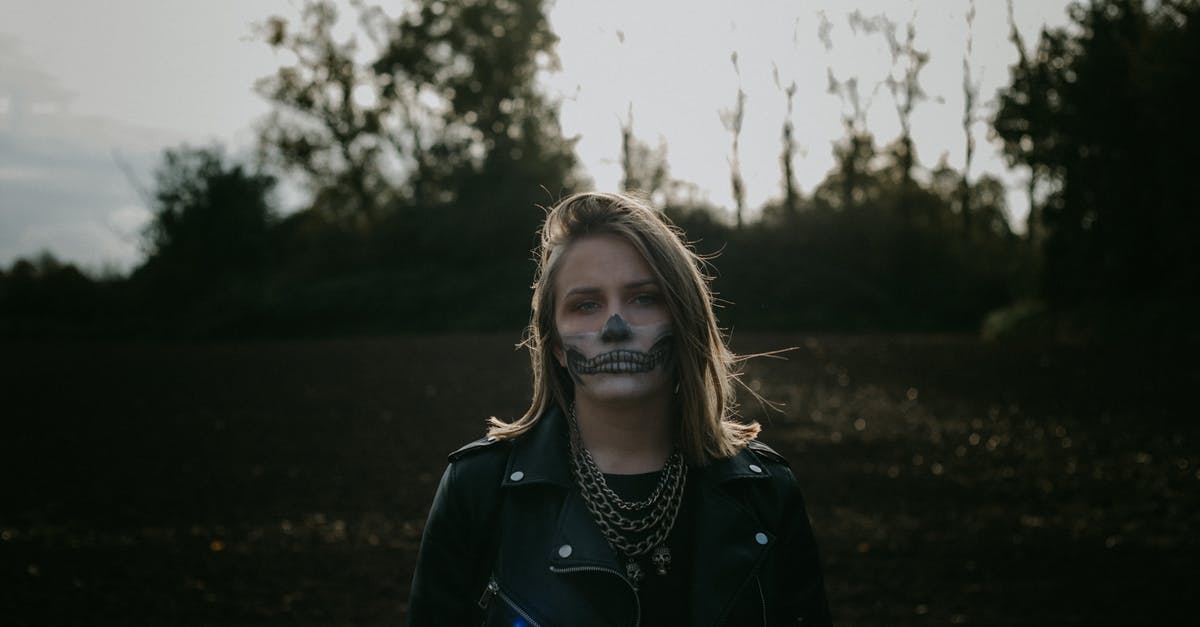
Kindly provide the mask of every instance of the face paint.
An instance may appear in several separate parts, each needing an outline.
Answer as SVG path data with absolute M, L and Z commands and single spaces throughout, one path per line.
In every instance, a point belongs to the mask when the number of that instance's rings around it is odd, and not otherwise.
M 613 315 L 598 332 L 580 333 L 563 336 L 563 349 L 566 354 L 566 367 L 577 384 L 584 386 L 595 383 L 599 377 L 609 375 L 641 378 L 647 385 L 670 375 L 673 348 L 671 336 L 671 322 L 663 322 L 634 327 L 618 315 Z
M 645 400 L 661 400 L 660 395 L 670 396 L 677 367 L 670 312 L 666 296 L 653 270 L 633 243 L 618 234 L 601 233 L 580 238 L 569 245 L 560 258 L 554 289 L 554 322 L 557 339 L 553 352 L 558 364 L 569 371 L 577 399 L 587 403 L 620 403 Z

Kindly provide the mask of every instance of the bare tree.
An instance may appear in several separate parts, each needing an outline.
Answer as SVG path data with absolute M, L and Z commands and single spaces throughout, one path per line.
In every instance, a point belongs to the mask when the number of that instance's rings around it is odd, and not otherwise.
M 1026 221 L 1026 241 L 1031 251 L 1037 250 L 1040 234 L 1039 230 L 1041 217 L 1035 194 L 1038 183 L 1038 173 L 1035 166 L 1030 165 L 1028 179 L 1026 183 L 1026 190 L 1029 206 L 1029 210 Z M 1015 21 L 1012 0 L 1007 0 L 1007 16 L 1009 28 L 1009 39 L 1017 50 L 1018 56 L 1018 65 L 1023 76 L 1029 76 L 1032 71 L 1025 44 Z
M 973 26 L 976 14 L 975 0 L 970 0 L 965 18 L 967 30 L 966 46 L 962 62 L 963 74 L 962 86 L 964 99 L 964 105 L 962 121 L 965 139 L 965 155 L 960 187 L 960 211 L 964 237 L 970 238 L 972 217 L 970 171 L 975 150 L 975 141 L 971 129 L 978 120 L 976 108 L 980 87 L 978 81 L 973 81 L 971 74 L 971 59 L 973 48 Z
M 839 202 L 843 210 L 857 204 L 857 197 L 862 194 L 863 183 L 866 179 L 869 162 L 874 153 L 873 139 L 867 129 L 866 114 L 882 83 L 876 83 L 866 96 L 861 92 L 857 76 L 839 80 L 831 68 L 827 67 L 828 93 L 837 96 L 842 103 L 842 122 L 846 130 L 846 139 L 834 145 L 835 158 L 840 171 L 838 175 L 841 189 Z M 833 26 L 824 13 L 819 12 L 818 36 L 828 52 L 834 47 L 830 33 Z M 861 15 L 852 15 L 850 19 L 851 28 L 856 31 L 864 24 Z
M 745 191 L 744 180 L 740 171 L 739 142 L 744 116 L 744 106 L 746 95 L 741 86 L 741 79 L 737 51 L 731 52 L 731 61 L 739 83 L 735 107 L 731 110 L 727 109 L 719 112 L 720 119 L 725 127 L 732 134 L 732 150 L 729 162 L 731 173 L 731 186 L 736 208 L 736 225 L 739 230 L 743 228 L 745 201 Z
M 914 2 L 911 15 L 904 29 L 903 39 L 899 34 L 900 26 L 883 15 L 867 18 L 857 11 L 850 15 L 851 22 L 867 32 L 878 32 L 885 37 L 892 60 L 892 67 L 884 83 L 891 94 L 901 129 L 896 155 L 900 172 L 901 191 L 898 207 L 902 219 L 907 222 L 911 218 L 909 204 L 914 184 L 914 172 L 916 165 L 916 157 L 911 131 L 911 117 L 916 104 L 925 99 L 926 95 L 920 84 L 919 75 L 929 60 L 928 52 L 918 50 L 915 45 L 916 28 L 915 30 L 916 6 Z
M 783 207 L 786 215 L 792 216 L 797 212 L 799 195 L 796 185 L 793 166 L 793 157 L 797 150 L 794 135 L 794 127 L 792 121 L 793 104 L 797 86 L 794 80 L 784 89 L 781 84 L 777 68 L 773 68 L 773 74 L 776 87 L 782 90 L 786 97 L 786 109 L 781 133 L 782 147 L 780 158 L 783 181 L 784 196 Z
M 626 117 L 621 123 L 622 148 L 621 159 L 623 178 L 621 185 L 624 191 L 642 193 L 655 202 L 666 204 L 670 192 L 669 187 L 670 180 L 666 146 L 662 141 L 657 148 L 653 148 L 637 138 L 633 130 L 633 106 L 630 102 Z
M 633 154 L 636 139 L 633 133 L 633 106 L 631 101 L 628 106 L 627 116 L 621 123 L 621 163 L 623 176 L 621 186 L 624 191 L 632 191 L 640 188 L 638 178 L 634 171 L 634 164 L 635 158 Z

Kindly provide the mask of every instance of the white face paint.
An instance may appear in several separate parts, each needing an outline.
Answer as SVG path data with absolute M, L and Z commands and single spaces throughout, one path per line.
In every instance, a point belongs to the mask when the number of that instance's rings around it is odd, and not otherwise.
M 648 400 L 660 395 L 670 395 L 675 373 L 671 318 L 665 297 L 653 271 L 632 243 L 622 237 L 611 234 L 598 234 L 581 238 L 570 245 L 560 258 L 555 281 L 555 326 L 560 344 L 554 347 L 554 355 L 560 365 L 568 370 L 575 384 L 575 396 L 581 401 L 608 403 Z
M 618 314 L 614 314 L 606 322 L 603 328 L 597 331 L 562 335 L 563 351 L 562 358 L 576 385 L 576 393 L 593 397 L 599 400 L 630 400 L 658 393 L 670 385 L 673 371 L 673 343 L 670 321 L 641 325 L 630 325 Z

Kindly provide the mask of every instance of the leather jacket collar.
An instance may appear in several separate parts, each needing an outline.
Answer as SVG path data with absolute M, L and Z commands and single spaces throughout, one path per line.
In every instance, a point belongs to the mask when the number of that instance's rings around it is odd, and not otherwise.
M 719 624 L 733 601 L 754 578 L 760 565 L 772 550 L 777 540 L 766 521 L 758 520 L 747 494 L 758 487 L 769 492 L 771 470 L 748 447 L 732 457 L 716 461 L 706 467 L 689 469 L 689 482 L 696 482 L 690 497 L 694 516 L 693 580 L 691 616 L 695 625 Z M 556 407 L 542 417 L 533 429 L 514 443 L 501 484 L 504 489 L 522 489 L 529 486 L 549 484 L 566 490 L 565 501 L 556 527 L 554 547 L 571 547 L 551 556 L 550 569 L 558 574 L 600 569 L 621 577 L 622 569 L 574 485 L 569 464 L 567 422 L 561 410 Z
M 573 484 L 568 456 L 568 432 L 566 416 L 559 407 L 553 406 L 526 435 L 516 440 L 502 484 L 507 487 L 537 483 L 548 483 L 569 489 Z M 783 461 L 782 457 L 764 445 L 754 442 L 735 456 L 714 462 L 700 470 L 707 476 L 707 480 L 718 483 L 740 479 L 765 479 L 769 476 L 751 449 L 769 453 L 779 461 Z M 512 474 L 519 471 L 523 473 L 519 480 L 512 480 Z

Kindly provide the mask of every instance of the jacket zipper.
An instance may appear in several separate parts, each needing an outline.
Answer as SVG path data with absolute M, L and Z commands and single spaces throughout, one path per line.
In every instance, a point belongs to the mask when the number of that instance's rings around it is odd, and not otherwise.
M 488 584 L 484 592 L 479 601 L 479 608 L 486 610 L 489 605 L 492 597 L 498 597 L 521 616 L 527 622 L 530 627 L 540 627 L 538 622 L 534 619 L 514 602 L 511 598 L 500 589 L 499 585 L 494 576 L 489 579 Z
M 767 627 L 767 611 L 765 597 L 762 587 L 760 577 L 756 576 L 755 579 L 760 598 L 762 610 L 763 626 Z
M 492 598 L 497 594 L 499 589 L 498 584 L 493 577 L 489 581 L 481 597 L 478 602 L 478 605 L 481 609 L 486 610 Z
M 628 580 L 628 579 L 615 570 L 599 567 L 587 567 L 587 566 L 563 568 L 551 566 L 550 571 L 557 573 L 590 572 L 600 572 L 611 573 L 626 584 L 633 596 L 635 603 L 635 620 L 632 627 L 639 627 L 641 612 L 640 605 L 640 598 L 635 587 Z

